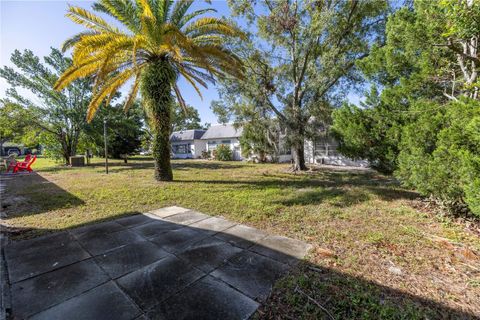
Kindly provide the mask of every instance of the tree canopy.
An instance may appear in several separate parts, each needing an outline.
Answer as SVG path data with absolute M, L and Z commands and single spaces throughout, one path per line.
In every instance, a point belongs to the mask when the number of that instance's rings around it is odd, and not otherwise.
M 85 115 L 91 95 L 93 80 L 89 77 L 73 81 L 60 92 L 54 90 L 53 86 L 61 74 L 72 65 L 71 59 L 65 56 L 57 49 L 52 48 L 51 53 L 42 60 L 29 50 L 22 52 L 17 50 L 12 54 L 11 59 L 16 68 L 6 67 L 0 68 L 0 76 L 5 79 L 10 86 L 6 93 L 5 105 L 16 105 L 22 108 L 17 110 L 23 114 L 21 122 L 28 121 L 28 126 L 41 131 L 44 142 L 59 152 L 65 163 L 69 164 L 69 157 L 76 154 L 80 135 L 86 124 L 86 119 Z M 22 88 L 30 92 L 36 99 L 30 99 L 19 93 L 17 88 Z
M 236 53 L 244 60 L 245 76 L 240 80 L 229 78 L 221 80 L 220 101 L 213 104 L 218 114 L 221 108 L 238 117 L 245 109 L 249 113 L 251 109 L 270 118 L 276 117 L 285 131 L 288 144 L 292 149 L 295 162 L 295 169 L 305 170 L 304 149 L 304 139 L 319 129 L 316 125 L 332 106 L 336 105 L 347 95 L 349 90 L 362 80 L 354 63 L 368 55 L 373 44 L 382 41 L 383 30 L 387 9 L 386 2 L 373 0 L 363 1 L 312 2 L 298 1 L 264 1 L 254 2 L 246 1 L 229 1 L 233 14 L 249 21 L 251 26 L 248 41 L 232 43 Z

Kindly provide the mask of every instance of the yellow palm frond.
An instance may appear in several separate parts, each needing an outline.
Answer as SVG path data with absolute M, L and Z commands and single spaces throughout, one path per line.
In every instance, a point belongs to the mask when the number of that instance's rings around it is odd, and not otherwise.
M 114 32 L 118 32 L 118 29 L 111 26 L 103 19 L 92 13 L 80 7 L 70 6 L 66 15 L 69 18 L 75 23 L 83 25 L 88 28 L 99 32 L 103 31 Z
M 221 19 L 215 18 L 206 17 L 204 18 L 200 18 L 186 26 L 185 31 L 186 34 L 196 34 L 198 35 L 203 34 L 207 34 L 211 33 L 224 35 L 228 36 L 239 37 L 245 37 L 244 33 L 237 28 L 232 25 Z
M 194 11 L 191 15 L 187 12 L 192 5 L 192 0 L 181 0 L 173 6 L 174 0 L 96 0 L 93 9 L 108 14 L 127 28 L 121 30 L 100 17 L 80 7 L 69 7 L 67 16 L 76 23 L 85 26 L 87 30 L 76 35 L 66 41 L 65 48 L 73 47 L 73 65 L 64 72 L 55 85 L 55 89 L 61 90 L 76 79 L 89 76 L 95 76 L 93 95 L 86 117 L 90 121 L 103 101 L 113 98 L 118 89 L 132 77 L 135 77 L 124 107 L 126 111 L 138 93 L 144 68 L 159 63 L 167 63 L 194 88 L 201 98 L 202 96 L 199 86 L 207 87 L 207 83 L 214 80 L 214 76 L 222 76 L 227 73 L 239 77 L 243 70 L 241 61 L 223 46 L 227 37 L 244 37 L 243 33 L 236 27 L 222 19 L 214 18 L 197 18 L 202 14 L 213 10 L 209 9 Z M 181 103 L 185 104 L 177 85 L 172 83 L 172 88 Z
M 63 89 L 67 86 L 73 81 L 79 78 L 87 77 L 95 73 L 102 64 L 99 62 L 93 62 L 91 63 L 87 63 L 83 65 L 77 66 L 79 65 L 74 65 L 67 69 L 61 76 L 54 85 L 54 89 L 59 91 Z
M 127 112 L 135 99 L 138 93 L 140 82 L 140 71 L 137 71 L 134 82 L 128 95 L 124 105 L 124 111 Z
M 128 69 L 123 72 L 111 78 L 97 93 L 92 99 L 88 107 L 87 112 L 87 121 L 90 122 L 101 104 L 106 97 L 111 94 L 116 92 L 134 73 L 133 69 Z

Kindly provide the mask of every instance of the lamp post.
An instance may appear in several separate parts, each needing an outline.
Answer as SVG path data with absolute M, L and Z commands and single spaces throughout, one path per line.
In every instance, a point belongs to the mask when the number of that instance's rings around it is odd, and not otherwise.
M 103 123 L 104 121 L 104 142 L 105 160 L 105 173 L 108 174 L 108 158 L 107 141 L 107 120 L 105 116 Z

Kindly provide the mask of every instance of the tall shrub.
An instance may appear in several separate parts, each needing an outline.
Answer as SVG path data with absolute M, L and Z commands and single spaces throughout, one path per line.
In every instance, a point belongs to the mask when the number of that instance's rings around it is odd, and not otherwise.
M 411 124 L 404 127 L 398 160 L 398 169 L 395 174 L 407 185 L 416 189 L 425 196 L 433 196 L 441 200 L 452 209 L 461 209 L 468 210 L 480 217 L 480 102 L 469 99 L 464 99 L 441 106 L 431 103 L 418 103 L 414 108 L 418 115 Z

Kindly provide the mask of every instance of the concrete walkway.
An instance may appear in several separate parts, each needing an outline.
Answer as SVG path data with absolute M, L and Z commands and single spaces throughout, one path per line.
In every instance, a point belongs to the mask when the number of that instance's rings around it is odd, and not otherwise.
M 11 294 L 13 319 L 55 319 L 248 319 L 268 296 L 275 281 L 308 253 L 310 245 L 290 238 L 268 235 L 260 230 L 179 207 L 167 207 L 144 214 L 136 215 L 6 245 L 5 250 Z

